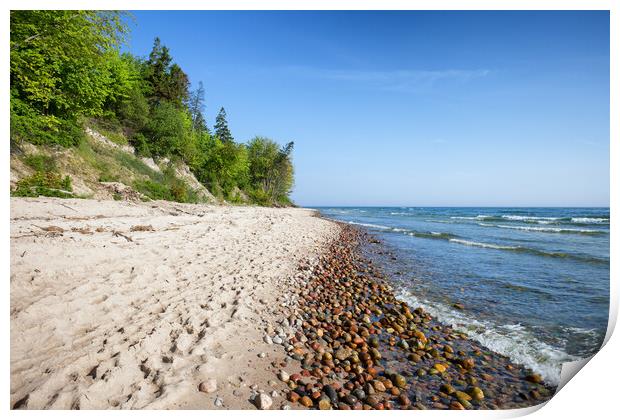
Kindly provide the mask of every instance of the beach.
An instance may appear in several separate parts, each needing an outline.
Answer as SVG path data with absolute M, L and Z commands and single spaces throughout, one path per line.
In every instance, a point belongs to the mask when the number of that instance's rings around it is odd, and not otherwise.
M 411 307 L 396 297 L 390 281 L 360 250 L 366 246 L 382 247 L 381 241 L 359 229 L 322 218 L 309 209 L 214 206 L 158 202 L 135 203 L 116 201 L 11 198 L 11 407 L 26 409 L 256 409 L 486 409 L 526 407 L 547 401 L 555 392 L 539 374 L 500 355 L 436 319 L 420 307 Z
M 310 210 L 192 205 L 164 202 L 137 203 L 113 201 L 11 198 L 11 407 L 32 409 L 175 408 L 251 408 L 250 394 L 257 389 L 269 392 L 275 409 L 284 399 L 270 393 L 287 387 L 278 380 L 272 363 L 285 358 L 285 348 L 264 342 L 265 333 L 279 327 L 283 310 L 292 305 L 291 282 L 299 259 L 316 257 L 337 231 L 335 224 L 313 216 Z

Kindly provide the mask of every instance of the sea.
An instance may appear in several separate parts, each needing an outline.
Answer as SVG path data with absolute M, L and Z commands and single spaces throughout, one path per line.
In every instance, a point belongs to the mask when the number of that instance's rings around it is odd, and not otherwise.
M 551 384 L 558 384 L 562 363 L 591 356 L 600 348 L 607 329 L 609 306 L 610 260 L 610 208 L 517 208 L 373 207 L 316 207 L 324 217 L 355 225 L 367 230 L 381 240 L 387 252 L 370 254 L 371 259 L 388 277 L 398 296 L 415 307 L 422 307 L 442 322 L 451 325 L 487 347 L 539 373 Z

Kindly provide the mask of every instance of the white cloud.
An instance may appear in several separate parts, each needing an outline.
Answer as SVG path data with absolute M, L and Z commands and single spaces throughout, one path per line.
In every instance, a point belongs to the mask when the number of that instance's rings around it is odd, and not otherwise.
M 434 70 L 399 70 L 381 71 L 359 70 L 324 69 L 300 66 L 286 67 L 287 72 L 303 77 L 357 83 L 364 83 L 370 86 L 387 90 L 400 91 L 416 91 L 422 88 L 431 87 L 440 82 L 453 81 L 457 81 L 466 82 L 472 79 L 486 77 L 490 72 L 490 70 L 484 69 L 468 70 L 456 69 Z

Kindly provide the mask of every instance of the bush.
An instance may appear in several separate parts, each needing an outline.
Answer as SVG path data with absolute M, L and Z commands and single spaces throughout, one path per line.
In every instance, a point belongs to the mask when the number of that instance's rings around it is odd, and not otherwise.
M 151 153 L 148 145 L 148 141 L 145 136 L 141 133 L 136 133 L 131 139 L 131 144 L 133 145 L 137 155 L 144 157 L 150 157 Z
M 45 196 L 66 198 L 73 197 L 72 191 L 71 180 L 69 176 L 62 177 L 58 172 L 51 172 L 37 171 L 36 173 L 17 182 L 16 188 L 12 193 L 13 196 L 26 197 L 32 197 Z
M 56 163 L 53 157 L 47 155 L 41 154 L 37 154 L 33 155 L 28 155 L 23 158 L 23 161 L 26 165 L 39 172 L 49 172 L 56 171 Z
M 64 147 L 75 146 L 84 138 L 84 133 L 82 128 L 75 120 L 63 119 L 50 116 L 41 115 L 20 100 L 11 96 L 10 130 L 11 144 L 18 144 L 22 141 L 27 141 L 34 144 L 41 145 L 47 145 L 56 144 Z

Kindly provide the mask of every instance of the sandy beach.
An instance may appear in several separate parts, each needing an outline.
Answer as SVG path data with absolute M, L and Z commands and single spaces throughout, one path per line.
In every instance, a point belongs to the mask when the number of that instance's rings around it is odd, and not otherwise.
M 300 260 L 313 260 L 340 231 L 336 224 L 317 217 L 309 210 L 193 205 L 164 202 L 137 203 L 113 201 L 11 198 L 11 407 L 32 409 L 177 408 L 210 409 L 255 408 L 252 398 L 259 390 L 270 397 L 273 409 L 286 405 L 286 383 L 276 380 L 287 353 L 283 346 L 268 343 L 292 333 L 294 324 L 302 322 L 290 313 L 297 295 L 290 292 L 296 281 L 296 267 Z M 294 360 L 288 359 L 288 369 L 295 371 Z

